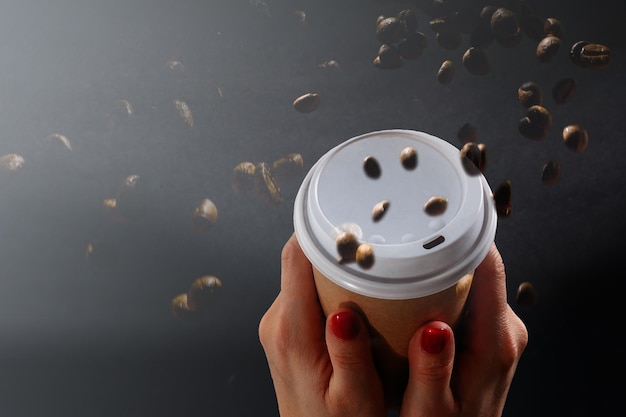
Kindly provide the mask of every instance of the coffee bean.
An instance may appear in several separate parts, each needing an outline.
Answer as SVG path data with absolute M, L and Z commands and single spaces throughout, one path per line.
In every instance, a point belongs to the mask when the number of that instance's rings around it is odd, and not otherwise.
M 471 73 L 475 75 L 487 75 L 490 71 L 490 65 L 488 57 L 484 50 L 477 49 L 473 47 L 469 47 L 464 53 L 462 59 L 463 64 L 467 70 Z
M 558 104 L 562 104 L 567 102 L 571 98 L 574 93 L 576 87 L 576 83 L 574 79 L 570 78 L 563 78 L 556 82 L 552 89 L 552 93 L 554 101 Z
M 415 60 L 422 56 L 424 49 L 428 44 L 427 39 L 423 33 L 419 32 L 413 32 L 406 35 L 398 44 L 397 48 L 398 52 L 402 59 L 407 60 Z
M 510 180 L 506 180 L 499 184 L 499 185 L 493 193 L 494 200 L 497 214 L 499 218 L 506 218 L 511 216 L 513 210 L 512 203 L 512 186 Z
M 221 292 L 222 284 L 221 280 L 214 276 L 207 275 L 198 278 L 193 281 L 187 294 L 187 303 L 189 308 L 194 311 L 205 311 L 211 307 Z
M 399 68 L 403 66 L 404 62 L 398 50 L 395 46 L 387 44 L 382 44 L 379 48 L 378 55 L 374 60 L 374 64 L 377 68 L 384 69 L 395 69 Z
M 529 81 L 522 84 L 518 89 L 518 97 L 520 102 L 524 107 L 528 108 L 534 105 L 541 105 L 543 101 L 543 95 L 542 90 L 539 84 L 533 81 Z
M 417 17 L 414 11 L 410 9 L 406 9 L 398 12 L 397 18 L 401 24 L 403 36 L 406 36 L 415 32 L 416 32 L 418 22 Z
M 552 35 L 560 39 L 564 39 L 563 38 L 564 33 L 562 23 L 558 19 L 554 18 L 547 18 L 544 22 L 544 31 L 545 35 Z
M 338 262 L 341 263 L 353 262 L 355 260 L 357 247 L 359 246 L 359 242 L 355 235 L 349 232 L 342 232 L 337 236 L 336 241 L 336 248 L 339 255 Z
M 495 10 L 492 15 L 490 20 L 492 31 L 497 38 L 507 39 L 515 35 L 519 30 L 519 26 L 514 12 L 508 8 L 500 7 Z
M 284 200 L 281 193 L 280 188 L 274 177 L 270 167 L 266 162 L 261 162 L 255 165 L 254 185 L 254 189 L 258 197 L 263 201 L 271 205 L 276 205 L 281 204 Z
M 372 219 L 376 222 L 382 219 L 383 215 L 384 216 L 388 209 L 390 205 L 390 201 L 388 200 L 381 200 L 380 202 L 376 203 L 372 211 Z
M 519 305 L 529 306 L 537 304 L 538 299 L 536 290 L 532 283 L 528 282 L 522 282 L 518 287 L 516 295 L 516 300 Z
M 465 170 L 468 175 L 477 175 L 480 173 L 481 159 L 481 151 L 477 144 L 473 142 L 466 142 L 462 147 L 460 151 L 460 155 L 462 164 Z
M 561 41 L 558 37 L 551 35 L 546 35 L 538 44 L 536 50 L 536 55 L 540 62 L 546 63 L 552 60 L 557 54 L 560 48 Z
M 447 204 L 448 200 L 444 197 L 440 196 L 433 196 L 427 200 L 427 201 L 424 205 L 424 210 L 428 215 L 433 216 L 437 216 L 443 214 L 447 208 Z
M 188 305 L 188 297 L 187 293 L 181 293 L 174 297 L 171 302 L 171 311 L 175 318 L 187 320 L 193 319 L 197 319 L 201 317 L 200 313 L 191 309 Z
M 520 27 L 523 33 L 530 39 L 535 42 L 541 41 L 545 35 L 544 28 L 544 20 L 535 14 L 531 13 L 526 15 L 521 16 L 520 21 Z
M 560 178 L 561 174 L 561 168 L 559 163 L 555 160 L 550 160 L 543 165 L 541 177 L 544 184 L 553 184 L 557 183 Z
M 518 125 L 518 130 L 524 137 L 537 140 L 542 140 L 546 138 L 547 130 L 543 128 L 532 123 L 529 117 L 524 117 L 519 120 Z
M 417 167 L 418 159 L 417 151 L 412 147 L 405 147 L 400 154 L 400 159 L 401 163 L 405 169 L 409 170 L 413 170 Z
M 569 148 L 578 153 L 583 152 L 587 148 L 589 140 L 587 130 L 579 124 L 573 124 L 565 127 L 562 132 L 562 138 L 565 145 Z
M 202 234 L 210 230 L 217 221 L 218 217 L 218 209 L 211 199 L 205 198 L 200 203 L 194 210 L 192 218 L 192 228 L 194 233 Z
M 570 59 L 577 65 L 585 68 L 600 69 L 607 67 L 611 61 L 611 52 L 609 48 L 604 45 L 585 41 L 578 41 L 570 48 Z
M 478 168 L 482 174 L 485 170 L 487 162 L 487 149 L 486 144 L 482 143 L 477 144 L 477 145 L 480 152 L 480 164 Z
M 380 43 L 387 44 L 391 44 L 395 43 L 400 40 L 403 34 L 403 25 L 401 21 L 396 17 L 386 17 L 379 20 L 376 26 L 376 35 Z
M 497 43 L 501 46 L 505 48 L 513 48 L 517 46 L 521 43 L 522 38 L 522 34 L 521 30 L 517 30 L 519 31 L 514 35 L 507 38 L 497 37 L 496 38 Z
M 530 121 L 530 123 L 543 129 L 547 129 L 551 127 L 552 123 L 552 116 L 550 112 L 543 106 L 539 105 L 533 105 L 527 109 L 526 116 Z
M 356 250 L 356 261 L 359 266 L 364 269 L 369 269 L 373 266 L 374 262 L 374 252 L 372 247 L 368 244 L 363 243 L 359 245 Z
M 372 156 L 368 156 L 364 158 L 363 163 L 364 170 L 367 176 L 371 178 L 376 179 L 380 177 L 381 173 L 381 168 L 377 160 Z
M 437 71 L 437 79 L 440 84 L 445 85 L 450 84 L 454 77 L 455 73 L 455 69 L 453 63 L 449 60 L 445 60 Z
M 474 142 L 477 137 L 477 129 L 473 124 L 469 122 L 465 122 L 465 123 L 461 125 L 457 132 L 457 138 L 464 144 L 468 142 Z
M 320 97 L 318 93 L 307 93 L 295 99 L 293 103 L 293 107 L 300 113 L 308 113 L 312 112 L 318 108 L 320 103 Z

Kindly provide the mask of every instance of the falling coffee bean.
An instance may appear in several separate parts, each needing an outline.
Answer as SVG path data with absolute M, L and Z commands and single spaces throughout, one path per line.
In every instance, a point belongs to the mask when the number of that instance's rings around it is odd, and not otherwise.
M 24 167 L 25 159 L 21 155 L 14 153 L 11 153 L 0 156 L 0 170 L 14 172 L 18 171 Z
M 187 302 L 190 309 L 196 311 L 205 311 L 213 305 L 221 292 L 222 284 L 221 280 L 215 276 L 207 275 L 195 279 L 191 285 L 187 295 Z
M 561 168 L 559 163 L 555 160 L 550 160 L 543 165 L 541 176 L 542 182 L 545 184 L 553 184 L 557 183 L 560 178 L 561 174 Z
M 188 297 L 187 293 L 181 293 L 174 297 L 171 302 L 171 309 L 172 313 L 176 318 L 186 320 L 197 319 L 200 317 L 200 313 L 191 309 L 188 304 Z
M 278 184 L 275 179 L 268 164 L 263 162 L 257 164 L 255 168 L 254 185 L 254 190 L 261 200 L 271 205 L 276 205 L 281 204 L 284 200 Z
M 520 119 L 518 123 L 518 130 L 524 137 L 536 140 L 542 140 L 546 138 L 547 130 L 540 126 L 536 125 L 531 122 L 530 118 L 526 116 Z
M 560 20 L 551 17 L 544 20 L 544 33 L 547 35 L 551 35 L 563 40 L 564 33 L 563 26 Z
M 462 60 L 464 67 L 471 73 L 475 75 L 487 75 L 490 71 L 490 65 L 489 60 L 485 51 L 471 47 L 465 51 L 463 55 Z
M 531 124 L 536 126 L 542 129 L 547 129 L 551 127 L 552 123 L 552 116 L 550 112 L 544 106 L 538 105 L 533 105 L 527 109 L 526 116 L 530 121 Z
M 312 112 L 318 108 L 320 103 L 320 97 L 318 93 L 307 93 L 295 99 L 293 103 L 293 107 L 300 113 L 308 113 Z
M 371 178 L 376 179 L 381 176 L 381 169 L 379 164 L 377 160 L 372 156 L 368 156 L 364 158 L 363 164 L 364 170 L 367 176 Z
M 369 269 L 373 266 L 374 262 L 374 252 L 372 247 L 368 244 L 361 244 L 357 247 L 356 254 L 356 261 L 359 266 L 364 269 Z
M 392 44 L 400 40 L 402 36 L 403 32 L 403 25 L 401 21 L 396 17 L 386 17 L 379 20 L 376 26 L 376 34 L 377 38 L 381 43 L 386 44 Z
M 499 38 L 506 39 L 516 35 L 519 30 L 519 27 L 515 13 L 511 10 L 504 7 L 500 7 L 493 12 L 490 20 L 491 28 L 495 36 Z
M 453 63 L 449 60 L 445 60 L 441 65 L 437 72 L 437 79 L 439 83 L 443 85 L 447 85 L 451 83 L 454 77 L 455 73 L 455 69 Z
M 217 221 L 218 215 L 218 210 L 215 204 L 209 198 L 204 198 L 195 209 L 192 218 L 192 229 L 195 234 L 203 234 L 212 228 Z
M 510 180 L 506 180 L 499 184 L 499 185 L 493 193 L 494 200 L 497 214 L 499 218 L 506 218 L 511 216 L 513 208 L 512 205 L 512 188 Z
M 406 36 L 408 34 L 414 33 L 416 31 L 418 22 L 417 16 L 413 10 L 409 9 L 404 9 L 399 12 L 396 17 L 400 23 L 402 29 L 402 33 Z
M 353 262 L 356 258 L 356 252 L 359 245 L 358 240 L 354 234 L 349 232 L 342 232 L 337 236 L 336 241 L 336 248 L 339 255 L 338 262 L 343 263 Z
M 546 63 L 552 60 L 557 54 L 560 48 L 561 41 L 558 37 L 551 35 L 546 35 L 538 44 L 536 50 L 536 55 L 540 62 Z
M 587 130 L 579 124 L 573 124 L 565 127 L 562 132 L 562 138 L 565 145 L 572 150 L 577 153 L 581 153 L 587 148 L 589 140 Z
M 464 144 L 470 142 L 474 142 L 477 137 L 477 128 L 473 124 L 469 122 L 464 122 L 460 127 L 457 132 L 457 138 Z
M 481 159 L 481 151 L 478 145 L 474 142 L 466 142 L 462 147 L 460 151 L 460 155 L 462 164 L 467 174 L 472 176 L 480 174 L 480 167 L 482 166 Z
M 445 197 L 439 196 L 430 197 L 424 205 L 424 210 L 428 215 L 433 216 L 437 216 L 443 214 L 447 208 L 448 201 Z
M 569 55 L 572 61 L 577 65 L 584 68 L 599 69 L 605 68 L 611 63 L 612 56 L 610 49 L 605 45 L 584 41 L 578 41 L 571 47 Z
M 231 178 L 231 187 L 237 195 L 244 195 L 250 192 L 254 189 L 255 179 L 255 175 L 256 165 L 251 162 L 242 162 L 234 168 Z
M 372 212 L 372 217 L 373 221 L 377 222 L 377 221 L 381 220 L 387 211 L 390 205 L 390 201 L 388 200 L 382 200 L 374 205 Z
M 398 53 L 402 59 L 407 60 L 415 60 L 422 56 L 423 52 L 426 47 L 428 43 L 427 39 L 423 33 L 419 32 L 413 32 L 407 34 L 398 44 L 397 49 Z
M 563 78 L 556 82 L 552 90 L 553 99 L 557 104 L 561 104 L 565 103 L 570 100 L 574 93 L 576 87 L 576 83 L 574 79 L 570 78 Z
M 408 170 L 412 170 L 416 168 L 418 163 L 418 157 L 416 149 L 412 147 L 405 147 L 400 154 L 400 160 L 403 167 Z
M 478 143 L 477 146 L 480 152 L 480 164 L 478 168 L 482 174 L 485 170 L 487 162 L 487 151 L 486 144 L 482 143 Z
M 379 48 L 378 54 L 373 62 L 376 67 L 380 69 L 398 69 L 404 65 L 404 61 L 401 56 L 399 51 L 395 46 L 387 44 L 382 44 Z
M 518 287 L 516 295 L 516 300 L 519 305 L 530 306 L 537 304 L 538 298 L 536 290 L 532 283 L 528 282 L 522 282 Z
M 520 103 L 526 108 L 528 108 L 534 105 L 541 105 L 543 101 L 543 96 L 542 89 L 539 84 L 533 81 L 529 81 L 522 84 L 518 89 L 518 98 Z

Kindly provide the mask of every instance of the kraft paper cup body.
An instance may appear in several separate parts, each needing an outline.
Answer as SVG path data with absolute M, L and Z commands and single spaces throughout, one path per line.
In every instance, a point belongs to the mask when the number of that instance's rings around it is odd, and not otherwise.
M 492 191 L 483 175 L 476 171 L 468 172 L 460 155 L 460 150 L 444 140 L 423 132 L 397 129 L 372 132 L 349 139 L 330 150 L 317 161 L 307 174 L 296 196 L 294 207 L 294 231 L 303 251 L 312 264 L 318 295 L 325 315 L 345 305 L 363 312 L 373 338 L 374 357 L 386 391 L 387 403 L 398 403 L 407 378 L 407 345 L 415 330 L 427 321 L 442 320 L 455 327 L 461 314 L 470 288 L 474 270 L 484 258 L 495 238 L 497 219 Z M 358 239 L 359 244 L 368 244 L 373 249 L 374 261 L 370 268 L 364 268 L 355 262 L 339 262 L 336 239 L 341 232 L 352 232 Z M 426 201 L 435 196 L 446 198 L 447 207 L 440 215 L 430 215 L 423 209 Z M 408 146 L 416 150 L 417 164 L 413 169 L 405 168 L 399 155 Z M 381 173 L 376 179 L 368 175 L 364 168 L 364 161 L 367 157 L 376 159 Z M 373 207 L 382 200 L 390 202 L 381 219 L 375 220 L 372 215 Z

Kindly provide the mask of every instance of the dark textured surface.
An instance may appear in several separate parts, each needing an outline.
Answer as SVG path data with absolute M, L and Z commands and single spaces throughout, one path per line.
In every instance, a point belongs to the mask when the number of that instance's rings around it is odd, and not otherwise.
M 5 4 L 0 17 L 0 155 L 13 152 L 26 158 L 24 169 L 10 175 L 0 171 L 0 416 L 269 416 L 277 414 L 271 380 L 257 336 L 258 321 L 279 290 L 279 252 L 292 231 L 292 204 L 300 177 L 283 186 L 285 202 L 277 208 L 237 197 L 230 188 L 230 172 L 240 161 L 269 162 L 294 151 L 303 154 L 306 171 L 326 150 L 353 136 L 377 129 L 402 128 L 426 131 L 460 146 L 455 133 L 468 120 L 477 127 L 479 141 L 488 145 L 489 160 L 485 174 L 492 187 L 509 178 L 513 186 L 513 216 L 500 220 L 496 240 L 507 266 L 509 301 L 528 326 L 530 339 L 511 389 L 504 416 L 555 415 L 616 415 L 620 398 L 613 378 L 624 368 L 618 338 L 621 332 L 626 197 L 623 170 L 624 141 L 625 29 L 610 1 L 534 1 L 539 15 L 559 18 L 566 27 L 562 49 L 551 63 L 540 63 L 528 38 L 513 50 L 491 45 L 492 72 L 481 78 L 462 69 L 460 57 L 467 44 L 451 52 L 438 47 L 425 15 L 418 12 L 418 27 L 431 41 L 421 58 L 397 70 L 380 71 L 371 64 L 379 47 L 374 28 L 378 14 L 392 15 L 415 4 L 407 1 L 267 0 L 272 16 L 265 16 L 247 0 L 91 2 L 61 1 Z M 223 283 L 223 293 L 209 318 L 192 324 L 173 318 L 168 303 L 200 275 L 216 275 Z M 102 199 L 114 196 L 121 181 L 129 174 L 139 174 L 147 186 L 150 210 L 138 222 L 115 224 L 102 214 Z M 542 142 L 520 136 L 516 123 L 525 112 L 517 100 L 517 87 L 530 79 L 542 85 L 554 124 Z M 604 43 L 614 51 L 610 67 L 597 71 L 575 67 L 566 54 L 577 39 Z M 217 225 L 203 237 L 191 234 L 192 209 L 205 197 L 212 199 L 220 210 Z M 96 269 L 85 262 L 85 247 L 94 240 L 110 241 L 121 253 L 118 265 Z M 569 123 L 581 123 L 589 132 L 589 147 L 578 155 L 559 142 L 560 130 Z M 106 114 L 117 99 L 126 99 L 136 108 L 133 120 L 115 127 L 106 126 Z M 557 105 L 548 94 L 553 84 L 562 77 L 574 77 L 578 86 L 570 102 Z M 515 289 L 526 280 L 536 285 L 539 303 L 529 308 L 515 304 Z M 296 112 L 291 105 L 295 98 L 313 90 L 321 95 L 320 107 L 309 115 Z M 185 99 L 194 113 L 194 128 L 182 127 L 170 104 L 173 98 Z M 560 182 L 549 186 L 541 184 L 541 166 L 549 159 L 559 160 L 563 170 Z M 435 73 L 443 59 L 452 59 L 457 67 L 456 79 L 448 86 L 437 85 Z M 163 65 L 172 58 L 184 62 L 186 73 L 177 84 L 164 74 Z M 50 133 L 62 133 L 72 142 L 71 153 L 45 142 Z M 317 65 L 332 59 L 342 66 L 339 72 L 320 71 Z M 306 27 L 299 26 L 292 12 L 306 11 Z

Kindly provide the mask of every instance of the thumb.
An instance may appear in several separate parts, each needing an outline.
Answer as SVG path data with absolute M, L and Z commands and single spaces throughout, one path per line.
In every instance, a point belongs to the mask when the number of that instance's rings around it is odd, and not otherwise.
M 342 308 L 328 315 L 326 327 L 326 343 L 333 370 L 329 383 L 329 392 L 330 400 L 346 406 L 346 402 L 355 403 L 351 406 L 356 406 L 364 400 L 370 404 L 377 404 L 384 411 L 384 403 L 382 386 L 374 365 L 371 349 L 369 333 L 362 317 L 356 312 L 348 308 Z
M 454 335 L 449 325 L 440 321 L 432 321 L 422 326 L 415 332 L 410 341 L 408 357 L 409 363 L 409 379 L 402 403 L 401 416 L 405 417 L 421 415 L 452 415 L 455 406 L 450 384 L 454 360 Z

